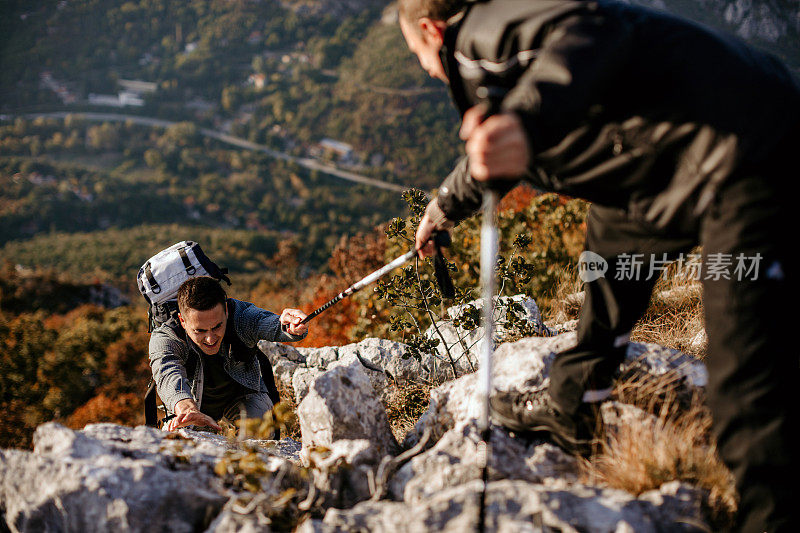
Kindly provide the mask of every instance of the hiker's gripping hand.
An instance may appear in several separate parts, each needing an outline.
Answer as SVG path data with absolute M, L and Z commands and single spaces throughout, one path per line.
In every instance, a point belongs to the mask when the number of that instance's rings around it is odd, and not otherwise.
M 175 406 L 175 418 L 168 421 L 165 427 L 168 431 L 173 431 L 179 428 L 192 425 L 197 426 L 207 426 L 217 430 L 221 430 L 220 426 L 210 417 L 201 413 L 193 399 L 185 399 L 178 402 Z
M 428 256 L 432 256 L 436 254 L 436 248 L 433 241 L 433 234 L 437 231 L 448 231 L 454 226 L 453 222 L 447 219 L 445 214 L 440 207 L 436 198 L 429 202 L 415 235 L 415 247 L 420 258 Z
M 306 318 L 307 315 L 298 309 L 291 309 L 287 308 L 282 311 L 279 319 L 285 331 L 292 335 L 303 335 L 308 329 L 308 324 L 301 324 L 301 321 Z
M 527 135 L 517 113 L 503 113 L 491 116 L 484 120 L 485 105 L 478 105 L 468 110 L 464 115 L 459 135 L 466 143 L 465 149 L 469 160 L 469 166 L 472 177 L 479 181 L 494 179 L 517 179 L 527 171 L 530 160 L 530 152 Z
M 424 215 L 419 224 L 415 237 L 415 247 L 418 252 L 419 257 L 422 258 L 435 255 L 435 248 L 432 239 L 432 235 L 436 228 L 432 217 L 429 213 L 431 206 L 436 204 L 437 200 L 433 198 L 429 204 Z

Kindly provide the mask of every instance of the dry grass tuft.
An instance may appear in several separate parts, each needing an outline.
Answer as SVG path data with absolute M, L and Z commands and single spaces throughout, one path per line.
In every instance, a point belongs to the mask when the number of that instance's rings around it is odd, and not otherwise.
M 430 400 L 430 394 L 433 386 L 420 383 L 407 384 L 400 386 L 393 382 L 387 389 L 385 405 L 387 415 L 393 434 L 399 443 L 403 442 L 406 436 L 428 407 Z
M 701 284 L 697 281 L 676 275 L 678 266 L 672 265 L 665 276 L 657 281 L 648 309 L 631 332 L 631 341 L 653 343 L 678 350 L 701 359 L 705 356 L 706 344 L 704 334 L 704 325 Z M 577 318 L 584 300 L 583 283 L 578 276 L 577 268 L 564 271 L 558 284 L 550 308 L 546 310 L 547 324 L 552 325 L 562 324 Z
M 584 296 L 583 289 L 583 282 L 579 279 L 577 268 L 570 268 L 561 272 L 550 307 L 541 311 L 548 316 L 548 324 L 560 324 L 578 318 L 578 314 L 583 303 Z
M 678 375 L 653 376 L 641 372 L 618 382 L 613 395 L 618 401 L 634 405 L 650 415 L 607 428 L 604 441 L 596 455 L 584 463 L 584 475 L 588 480 L 628 491 L 637 495 L 649 490 L 658 489 L 662 483 L 674 480 L 685 481 L 709 491 L 706 505 L 710 522 L 715 529 L 729 526 L 736 509 L 736 496 L 732 475 L 717 456 L 715 444 L 710 433 L 711 417 L 700 394 L 682 389 Z
M 276 387 L 280 396 L 280 402 L 286 405 L 289 411 L 294 415 L 285 428 L 281 433 L 281 438 L 286 438 L 288 437 L 298 441 L 301 441 L 301 434 L 298 417 L 296 416 L 297 408 L 297 404 L 295 400 L 295 394 L 293 389 L 290 385 L 286 385 L 280 380 L 276 378 Z
M 675 276 L 674 267 L 668 271 L 668 277 L 659 279 L 656 284 L 649 308 L 637 324 L 631 334 L 631 340 L 639 342 L 649 342 L 676 349 L 701 359 L 705 356 L 706 345 L 703 339 L 704 325 L 701 284 L 695 280 Z

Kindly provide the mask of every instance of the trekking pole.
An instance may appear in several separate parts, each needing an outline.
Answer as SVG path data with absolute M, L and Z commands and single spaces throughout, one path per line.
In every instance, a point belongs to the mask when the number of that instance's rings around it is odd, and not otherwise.
M 412 249 L 358 281 L 312 312 L 302 320 L 300 324 L 305 324 L 341 300 L 348 297 L 381 278 L 391 271 L 413 259 L 417 254 L 417 249 Z M 450 245 L 450 236 L 448 232 L 441 231 L 433 233 L 433 241 L 438 253 L 434 259 L 437 282 L 444 297 L 452 298 L 454 294 L 454 288 L 448 274 L 442 253 L 441 247 Z M 286 330 L 286 325 L 282 325 L 282 329 Z
M 494 295 L 496 288 L 496 277 L 495 273 L 499 244 L 499 239 L 496 218 L 498 195 L 488 182 L 483 194 L 480 258 L 480 274 L 483 300 L 482 323 L 484 330 L 484 341 L 481 352 L 478 375 L 478 390 L 483 399 L 478 426 L 481 440 L 478 444 L 478 465 L 481 470 L 482 487 L 479 500 L 478 533 L 484 533 L 486 529 L 486 495 L 488 488 L 488 464 L 491 451 L 490 402 L 492 375 L 492 359 L 494 347 L 494 324 L 493 313 Z M 504 92 L 498 88 L 481 86 L 475 93 L 488 106 L 483 120 L 499 112 L 499 103 Z
M 486 516 L 485 514 L 486 494 L 488 486 L 488 467 L 491 432 L 490 428 L 489 401 L 491 390 L 492 358 L 494 346 L 493 302 L 496 283 L 495 270 L 498 248 L 498 231 L 495 223 L 496 209 L 498 200 L 496 191 L 486 189 L 483 198 L 483 218 L 481 234 L 480 266 L 483 297 L 482 324 L 484 328 L 484 341 L 481 352 L 478 376 L 478 390 L 483 399 L 478 426 L 481 439 L 478 445 L 478 462 L 481 469 L 482 488 L 480 497 L 478 533 L 484 533 Z

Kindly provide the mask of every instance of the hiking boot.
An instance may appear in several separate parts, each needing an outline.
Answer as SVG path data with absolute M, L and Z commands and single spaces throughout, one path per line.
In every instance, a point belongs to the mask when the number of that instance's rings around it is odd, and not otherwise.
M 594 438 L 594 429 L 601 421 L 600 417 L 596 416 L 594 404 L 583 404 L 577 416 L 573 417 L 563 414 L 552 399 L 547 388 L 543 387 L 529 391 L 496 392 L 490 399 L 491 416 L 494 422 L 523 436 L 530 436 L 537 433 L 548 433 L 551 440 L 566 451 L 574 455 L 587 456 L 591 454 L 593 445 L 597 442 Z

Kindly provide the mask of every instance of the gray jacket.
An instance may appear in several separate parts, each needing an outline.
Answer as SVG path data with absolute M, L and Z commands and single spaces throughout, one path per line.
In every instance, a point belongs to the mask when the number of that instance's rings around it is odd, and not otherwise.
M 175 404 L 184 399 L 193 399 L 201 407 L 203 390 L 203 367 L 202 363 L 196 365 L 193 377 L 187 376 L 187 363 L 190 357 L 196 357 L 202 362 L 201 352 L 194 343 L 167 323 L 160 326 L 152 332 L 149 345 L 149 355 L 151 368 L 158 394 L 169 411 L 174 413 Z M 247 347 L 253 347 L 260 339 L 279 342 L 289 342 L 302 340 L 307 335 L 295 336 L 282 331 L 278 315 L 257 307 L 253 304 L 231 299 L 234 303 L 232 320 L 236 334 Z M 255 357 L 248 361 L 238 361 L 232 357 L 231 348 L 228 342 L 222 341 L 219 354 L 224 357 L 224 369 L 231 378 L 243 386 L 254 391 L 267 393 L 267 389 L 261 377 L 260 365 Z

